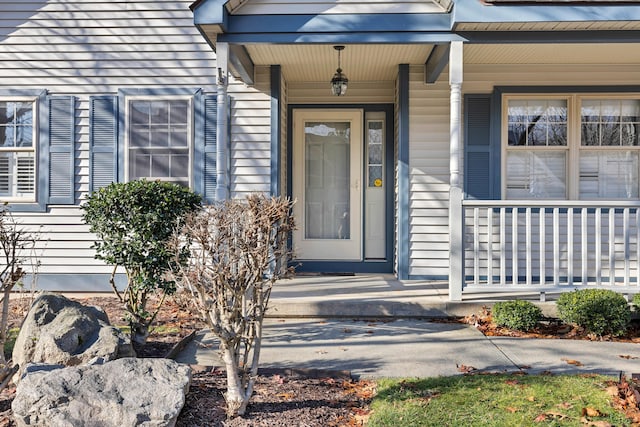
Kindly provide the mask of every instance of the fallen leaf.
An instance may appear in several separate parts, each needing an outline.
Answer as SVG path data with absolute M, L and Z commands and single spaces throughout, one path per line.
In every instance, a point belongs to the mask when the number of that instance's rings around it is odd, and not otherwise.
M 287 380 L 283 377 L 277 374 L 276 373 L 273 377 L 274 382 L 275 382 L 279 384 L 284 384 L 286 381 Z
M 561 360 L 566 362 L 568 364 L 580 367 L 583 366 L 584 366 L 581 362 L 577 360 L 571 359 L 562 358 Z
M 538 415 L 534 420 L 534 422 L 538 423 L 546 421 L 547 417 L 547 415 L 543 413 L 543 414 Z
M 611 396 L 618 396 L 619 392 L 618 387 L 615 385 L 610 385 L 612 386 L 608 386 L 606 389 L 607 394 Z
M 476 368 L 472 366 L 468 366 L 463 364 L 456 364 L 456 366 L 459 372 L 468 373 L 478 370 Z
M 511 407 L 510 406 L 505 408 L 508 412 L 513 413 L 517 412 L 519 408 Z
M 344 328 L 343 331 L 345 333 L 351 333 L 352 331 L 352 330 L 348 328 Z
M 521 383 L 517 380 L 507 380 L 506 379 L 505 384 L 510 385 L 517 385 Z
M 292 400 L 295 394 L 287 392 L 283 392 L 276 395 L 276 396 L 286 400 Z
M 533 402 L 536 400 L 535 396 L 528 396 L 527 399 L 528 401 Z
M 570 403 L 568 402 L 564 402 L 562 403 L 556 405 L 556 406 L 562 409 L 569 409 L 573 407 L 574 406 Z
M 375 333 L 374 332 L 373 330 L 368 330 L 364 333 L 371 334 Z
M 640 357 L 628 355 L 619 355 L 618 357 L 625 359 L 637 359 Z
M 327 354 L 328 352 L 329 351 L 321 350 L 317 350 L 316 353 L 319 354 Z
M 600 417 L 603 415 L 602 412 L 597 409 L 589 407 L 587 407 L 582 409 L 582 416 L 595 417 Z

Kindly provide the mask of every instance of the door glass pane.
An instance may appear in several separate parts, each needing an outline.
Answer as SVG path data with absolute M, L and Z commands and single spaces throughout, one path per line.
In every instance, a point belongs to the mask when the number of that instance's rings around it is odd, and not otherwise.
M 305 122 L 305 140 L 304 144 L 305 158 L 305 239 L 350 239 L 350 137 L 351 131 L 349 122 Z

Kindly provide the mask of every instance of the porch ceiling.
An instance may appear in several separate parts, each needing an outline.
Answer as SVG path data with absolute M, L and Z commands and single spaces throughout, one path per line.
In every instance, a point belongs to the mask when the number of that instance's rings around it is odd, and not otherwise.
M 583 44 L 472 44 L 465 45 L 464 60 L 465 64 L 640 64 L 640 44 L 585 43 Z
M 281 65 L 284 78 L 290 82 L 319 82 L 329 81 L 337 68 L 338 55 L 331 45 L 264 45 L 246 45 L 247 50 L 255 65 Z M 387 81 L 396 79 L 398 71 L 398 64 L 424 64 L 433 46 L 429 45 L 393 45 L 347 45 L 341 54 L 341 67 L 346 76 L 352 81 Z

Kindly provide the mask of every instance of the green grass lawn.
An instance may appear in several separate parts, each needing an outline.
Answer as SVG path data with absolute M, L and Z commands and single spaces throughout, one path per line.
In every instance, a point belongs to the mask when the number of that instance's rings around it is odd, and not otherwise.
M 497 374 L 397 380 L 383 379 L 378 382 L 378 391 L 371 405 L 372 413 L 367 427 L 392 426 L 475 426 L 607 426 L 629 426 L 629 422 L 611 406 L 612 397 L 605 389 L 618 378 L 592 375 L 517 375 Z

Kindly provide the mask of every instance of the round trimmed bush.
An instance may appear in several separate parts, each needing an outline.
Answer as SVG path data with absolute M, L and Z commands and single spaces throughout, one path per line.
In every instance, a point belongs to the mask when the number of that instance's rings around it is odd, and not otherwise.
M 610 334 L 614 336 L 623 335 L 626 331 L 631 319 L 630 307 L 622 294 L 606 289 L 582 289 L 561 294 L 557 302 L 558 315 L 563 322 L 574 324 L 584 328 L 588 331 L 598 335 L 605 335 Z
M 528 331 L 534 328 L 542 317 L 541 309 L 529 301 L 517 300 L 512 301 L 503 301 L 495 303 L 492 310 L 492 315 L 493 321 L 496 325 L 505 327 L 516 330 L 524 331 Z

